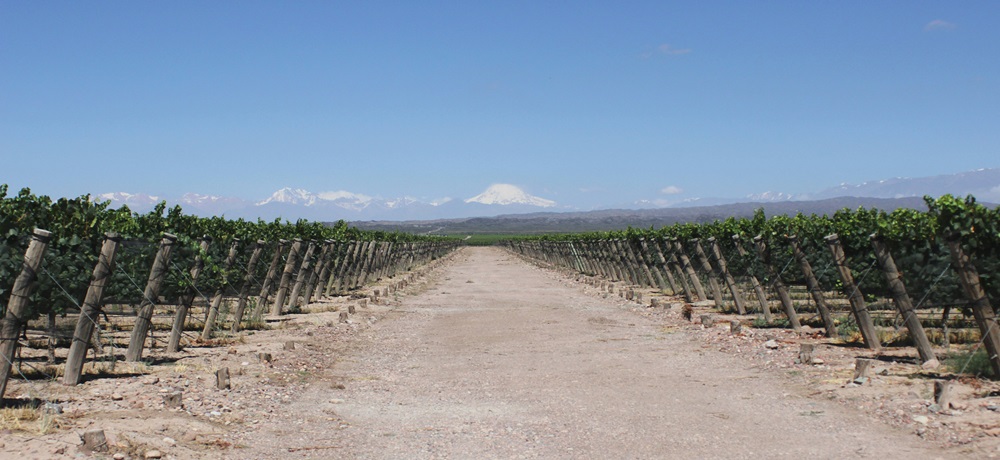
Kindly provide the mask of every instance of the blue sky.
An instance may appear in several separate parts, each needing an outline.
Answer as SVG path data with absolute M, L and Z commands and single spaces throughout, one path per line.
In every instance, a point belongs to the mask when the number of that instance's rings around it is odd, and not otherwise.
M 739 196 L 766 191 L 808 193 L 837 184 L 900 176 L 926 176 L 1000 165 L 1000 2 L 863 2 L 538 2 L 252 2 L 28 2 L 0 0 L 0 181 L 58 197 L 120 190 L 174 196 L 191 192 L 259 199 L 284 186 L 320 191 L 345 190 L 369 195 L 467 198 L 500 181 L 563 204 L 587 208 L 650 200 Z

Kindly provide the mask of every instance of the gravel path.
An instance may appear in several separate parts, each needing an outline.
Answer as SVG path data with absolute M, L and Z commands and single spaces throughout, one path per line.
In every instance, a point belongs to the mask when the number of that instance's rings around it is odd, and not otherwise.
M 736 458 L 956 458 L 959 454 L 936 448 L 913 435 L 891 429 L 834 402 L 814 399 L 785 377 L 752 369 L 748 364 L 706 346 L 699 337 L 661 318 L 652 319 L 629 310 L 621 300 L 585 294 L 579 285 L 555 273 L 536 268 L 496 248 L 466 248 L 436 274 L 437 283 L 418 296 L 408 298 L 354 340 L 349 347 L 323 355 L 327 371 L 259 427 L 242 448 L 231 451 L 234 458 Z M 319 333 L 309 339 L 321 345 L 324 339 Z

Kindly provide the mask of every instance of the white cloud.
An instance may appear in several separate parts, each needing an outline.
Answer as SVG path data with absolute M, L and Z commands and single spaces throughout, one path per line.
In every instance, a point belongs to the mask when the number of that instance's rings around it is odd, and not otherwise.
M 657 49 L 660 53 L 668 55 L 677 55 L 688 54 L 693 50 L 686 48 L 676 48 L 668 44 L 662 44 L 657 47 Z
M 939 19 L 935 19 L 926 24 L 923 29 L 925 31 L 951 30 L 956 28 L 958 26 L 951 22 Z
M 692 52 L 691 48 L 678 48 L 665 43 L 660 45 L 659 45 L 653 50 L 641 53 L 640 57 L 647 60 L 657 54 L 660 54 L 668 56 L 684 55 Z
M 443 197 L 445 198 L 436 199 L 430 202 L 431 205 L 435 206 L 439 206 L 449 202 L 453 199 L 449 197 Z
M 669 195 L 679 194 L 683 192 L 683 191 L 684 190 L 677 186 L 673 185 L 669 185 L 661 189 L 659 193 Z

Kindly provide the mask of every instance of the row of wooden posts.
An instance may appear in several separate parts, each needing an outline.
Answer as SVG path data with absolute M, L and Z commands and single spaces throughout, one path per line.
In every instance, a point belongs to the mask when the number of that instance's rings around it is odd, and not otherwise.
M 268 269 L 258 294 L 255 315 L 259 316 L 269 304 L 271 314 L 276 316 L 322 297 L 349 291 L 428 262 L 454 249 L 457 243 L 450 241 L 396 242 L 376 241 L 306 241 L 296 239 L 278 241 L 274 248 Z M 13 364 L 20 330 L 24 327 L 29 309 L 29 298 L 44 260 L 44 253 L 53 234 L 45 230 L 35 228 L 25 254 L 21 273 L 15 280 L 0 332 L 0 399 L 2 399 Z M 67 385 L 79 384 L 87 350 L 90 346 L 103 306 L 103 292 L 114 271 L 115 257 L 122 239 L 117 233 L 107 233 L 105 237 L 80 313 L 67 358 L 63 381 Z M 171 255 L 178 243 L 176 236 L 164 232 L 155 256 L 137 313 L 125 358 L 132 363 L 141 360 L 161 287 L 169 270 Z M 234 239 L 224 263 L 223 276 L 229 276 L 241 249 L 250 251 L 237 298 L 230 332 L 238 333 L 255 283 L 254 274 L 267 246 L 262 239 L 247 245 Z M 189 311 L 197 294 L 197 283 L 205 264 L 201 255 L 207 252 L 212 239 L 204 236 L 199 242 L 199 252 L 189 272 L 190 282 L 178 305 L 167 348 L 168 353 L 179 351 L 181 337 Z M 204 341 L 212 337 L 226 287 L 231 280 L 226 279 L 211 298 L 201 337 Z M 284 266 L 279 267 L 284 254 Z
M 516 240 L 505 243 L 510 249 L 524 256 L 585 274 L 628 283 L 682 294 L 688 302 L 710 299 L 698 273 L 706 277 L 716 308 L 723 309 L 722 284 L 728 289 L 738 314 L 746 314 L 746 304 L 728 267 L 725 257 L 716 238 L 693 239 L 684 244 L 677 239 L 657 238 L 643 239 L 584 239 L 573 241 Z M 980 332 L 995 375 L 1000 375 L 1000 330 L 990 301 L 981 285 L 978 272 L 958 241 L 949 241 L 947 245 L 951 256 L 952 266 L 958 276 Z M 906 289 L 903 278 L 885 244 L 873 234 L 870 239 L 879 266 L 885 278 L 894 303 L 904 321 L 922 363 L 933 361 L 936 357 Z M 854 279 L 838 235 L 824 237 L 866 347 L 876 352 L 882 349 L 864 298 Z M 789 235 L 788 240 L 828 336 L 836 339 L 838 332 L 819 283 L 797 238 Z M 757 259 L 766 267 L 771 287 L 780 301 L 791 328 L 797 331 L 801 328 L 788 288 L 781 280 L 780 273 L 770 261 L 767 244 L 759 235 L 753 241 Z M 748 278 L 766 321 L 770 323 L 772 319 L 764 287 L 754 273 L 748 273 Z M 739 236 L 733 235 L 735 249 L 741 257 L 748 255 Z

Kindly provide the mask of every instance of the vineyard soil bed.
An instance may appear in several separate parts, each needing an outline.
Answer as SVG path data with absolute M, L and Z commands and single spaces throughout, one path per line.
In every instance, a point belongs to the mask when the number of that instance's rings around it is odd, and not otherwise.
M 865 349 L 830 342 L 808 327 L 800 335 L 778 328 L 753 329 L 753 316 L 724 315 L 697 306 L 685 320 L 680 298 L 661 298 L 667 309 L 646 307 L 657 293 L 644 289 L 641 305 L 583 283 L 577 276 L 531 265 L 499 248 L 465 248 L 453 254 L 405 291 L 376 303 L 344 298 L 308 306 L 306 313 L 284 316 L 267 329 L 220 347 L 192 347 L 171 356 L 153 350 L 151 366 L 120 363 L 111 376 L 91 377 L 78 387 L 63 387 L 56 382 L 11 380 L 8 397 L 55 399 L 62 413 L 0 431 L 0 458 L 72 458 L 83 453 L 79 436 L 88 430 L 103 429 L 111 451 L 96 456 L 110 458 L 115 453 L 138 459 L 155 450 L 165 458 L 776 458 L 980 458 L 1000 456 L 1000 385 L 990 381 L 955 379 L 956 409 L 938 410 L 931 406 L 934 379 L 951 378 L 941 370 L 923 370 L 912 362 L 916 352 L 887 350 L 875 362 L 870 383 L 850 384 L 856 357 L 875 357 Z M 821 364 L 796 364 L 800 343 L 813 343 Z M 229 368 L 232 389 L 217 389 L 215 371 Z M 165 396 L 180 392 L 183 407 L 167 408 Z M 715 315 L 715 327 L 697 324 L 702 313 Z M 742 320 L 742 334 L 730 334 L 730 319 Z M 340 312 L 356 307 L 347 324 L 340 322 Z

